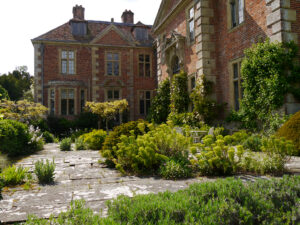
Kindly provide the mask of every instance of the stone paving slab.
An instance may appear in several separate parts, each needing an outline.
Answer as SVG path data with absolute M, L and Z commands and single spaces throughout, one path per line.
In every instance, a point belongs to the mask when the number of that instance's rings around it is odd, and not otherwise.
M 63 152 L 59 151 L 57 144 L 46 144 L 44 150 L 36 154 L 19 161 L 16 165 L 21 165 L 30 169 L 29 171 L 33 172 L 34 162 L 40 159 L 44 159 L 55 160 L 56 165 L 55 174 L 55 184 L 42 186 L 35 183 L 33 188 L 27 191 L 20 187 L 13 188 L 3 192 L 3 199 L 0 203 L 0 223 L 9 223 L 25 221 L 30 213 L 42 218 L 48 218 L 52 214 L 56 215 L 68 209 L 72 200 L 84 199 L 87 206 L 97 213 L 101 211 L 103 216 L 106 216 L 107 209 L 105 205 L 105 201 L 115 198 L 119 195 L 123 194 L 131 197 L 137 194 L 143 194 L 163 192 L 167 190 L 171 191 L 175 191 L 186 188 L 191 184 L 199 182 L 213 181 L 213 178 L 207 178 L 203 177 L 177 181 L 164 180 L 153 177 L 122 176 L 117 170 L 106 168 L 98 164 L 98 160 L 103 160 L 97 151 L 79 151 Z M 300 172 L 300 162 L 299 158 L 293 158 L 287 167 L 292 170 L 294 168 Z M 246 175 L 238 176 L 244 180 L 255 180 L 257 177 Z

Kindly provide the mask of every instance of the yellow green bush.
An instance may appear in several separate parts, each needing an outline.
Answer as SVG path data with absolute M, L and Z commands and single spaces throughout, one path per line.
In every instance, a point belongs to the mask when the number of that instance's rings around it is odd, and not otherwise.
M 87 148 L 93 150 L 101 150 L 104 142 L 107 135 L 107 132 L 102 130 L 93 130 L 92 132 L 85 134 L 84 134 L 78 138 L 83 138 L 83 141 Z
M 276 136 L 287 138 L 285 139 L 290 140 L 294 143 L 297 150 L 297 155 L 300 155 L 300 111 L 299 111 L 295 114 L 277 131 Z

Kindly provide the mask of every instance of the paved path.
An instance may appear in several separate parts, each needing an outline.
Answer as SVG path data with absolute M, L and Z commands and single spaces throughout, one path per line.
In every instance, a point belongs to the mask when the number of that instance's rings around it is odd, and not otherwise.
M 22 187 L 12 188 L 3 192 L 3 199 L 0 203 L 0 223 L 8 223 L 25 221 L 28 214 L 33 214 L 43 218 L 47 218 L 52 214 L 57 215 L 59 212 L 67 210 L 72 200 L 80 199 L 84 199 L 89 207 L 96 212 L 102 211 L 104 216 L 106 213 L 105 201 L 112 199 L 121 194 L 132 196 L 136 194 L 158 193 L 166 190 L 175 191 L 188 187 L 191 183 L 208 181 L 214 179 L 202 178 L 198 178 L 176 181 L 171 181 L 153 178 L 143 178 L 132 176 L 123 176 L 115 170 L 106 168 L 99 164 L 98 159 L 103 160 L 97 151 L 80 151 L 64 152 L 58 151 L 58 144 L 48 144 L 43 151 L 24 159 L 16 164 L 30 168 L 31 173 L 33 170 L 34 162 L 40 159 L 55 159 L 56 166 L 55 175 L 55 184 L 42 186 L 36 183 L 32 189 L 25 191 Z M 290 164 L 292 167 L 298 167 L 300 173 L 300 164 L 298 160 Z M 247 176 L 241 176 L 244 180 L 255 179 L 255 177 Z

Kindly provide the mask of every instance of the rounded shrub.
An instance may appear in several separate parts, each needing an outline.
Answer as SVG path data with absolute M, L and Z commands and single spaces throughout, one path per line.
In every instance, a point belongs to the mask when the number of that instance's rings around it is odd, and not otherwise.
M 276 136 L 286 138 L 287 140 L 291 140 L 294 144 L 297 150 L 297 155 L 300 155 L 300 111 L 299 111 L 293 115 L 286 123 L 284 123 L 282 127 L 277 131 Z
M 47 131 L 46 131 L 44 132 L 43 133 L 43 138 L 46 143 L 54 143 L 55 142 L 55 138 L 54 135 Z
M 85 134 L 79 137 L 83 138 L 83 142 L 85 143 L 87 148 L 93 150 L 101 150 L 104 142 L 107 135 L 106 131 L 100 130 L 93 130 L 92 132 Z
M 25 155 L 31 153 L 33 150 L 29 148 L 28 143 L 30 143 L 31 139 L 30 135 L 28 131 L 28 127 L 27 125 L 17 121 L 11 120 L 3 120 L 1 121 L 0 122 L 0 151 L 3 153 L 8 154 L 9 157 L 12 157 L 21 155 Z
M 61 141 L 60 146 L 60 150 L 63 151 L 71 151 L 71 142 L 72 144 L 71 138 L 65 138 Z
M 55 167 L 54 159 L 52 163 L 47 159 L 45 163 L 44 162 L 43 160 L 37 161 L 35 164 L 35 168 L 34 172 L 38 178 L 40 184 L 46 184 L 53 183 L 54 179 L 54 175 Z
M 170 160 L 165 163 L 166 164 L 161 165 L 160 170 L 160 175 L 164 178 L 174 180 L 178 179 L 187 178 L 191 177 L 192 170 L 188 166 L 188 164 L 184 162 L 180 162 L 175 160 Z
M 87 148 L 87 146 L 84 141 L 84 137 L 82 136 L 78 137 L 75 141 L 75 149 L 78 150 L 86 150 Z

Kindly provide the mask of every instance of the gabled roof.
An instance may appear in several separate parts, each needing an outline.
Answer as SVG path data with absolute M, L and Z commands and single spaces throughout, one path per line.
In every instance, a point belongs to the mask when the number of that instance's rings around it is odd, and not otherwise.
M 185 1 L 187 0 L 162 0 L 157 14 L 153 25 L 153 31 L 155 32 L 160 26 L 170 15 L 177 7 L 180 3 Z
M 88 32 L 86 36 L 80 37 L 72 35 L 72 31 L 70 21 L 48 32 L 33 39 L 32 38 L 32 43 L 40 41 L 58 42 L 81 43 L 93 43 L 95 39 L 99 40 L 98 39 L 109 30 L 112 29 L 118 33 L 123 39 L 129 42 L 133 43 L 137 46 L 152 46 L 153 40 L 151 30 L 152 26 L 143 24 L 139 22 L 137 24 L 121 23 L 114 22 L 100 21 L 86 20 Z M 135 39 L 134 30 L 138 27 L 142 26 L 147 29 L 148 29 L 149 37 L 147 40 L 139 41 Z

